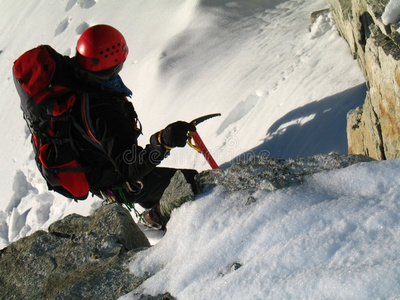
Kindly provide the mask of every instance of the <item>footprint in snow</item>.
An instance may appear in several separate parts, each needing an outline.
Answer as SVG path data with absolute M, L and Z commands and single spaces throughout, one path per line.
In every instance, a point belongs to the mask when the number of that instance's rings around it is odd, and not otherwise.
M 69 0 L 66 6 L 65 11 L 68 12 L 77 2 L 77 0 Z
M 67 28 L 69 24 L 69 19 L 68 17 L 66 18 L 60 22 L 55 31 L 55 35 L 53 36 L 57 36 L 64 32 Z
M 79 4 L 81 8 L 87 9 L 90 8 L 96 4 L 96 1 L 94 0 L 78 0 L 78 4 Z
M 94 0 L 69 0 L 65 8 L 66 13 L 67 12 L 73 8 L 76 4 L 79 4 L 80 7 L 86 9 L 90 8 L 96 4 L 96 1 Z
M 75 30 L 78 35 L 81 35 L 84 31 L 90 27 L 91 26 L 87 23 L 85 22 L 83 22 L 75 29 L 77 30 Z

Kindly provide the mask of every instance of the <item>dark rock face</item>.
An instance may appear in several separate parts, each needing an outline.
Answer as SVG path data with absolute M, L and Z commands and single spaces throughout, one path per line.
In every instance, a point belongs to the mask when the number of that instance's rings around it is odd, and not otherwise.
M 134 277 L 128 270 L 126 265 L 141 248 L 150 246 L 147 239 L 134 222 L 128 211 L 117 204 L 100 207 L 92 216 L 84 217 L 74 214 L 52 224 L 49 228 L 49 232 L 39 231 L 12 244 L 0 251 L 0 274 L 1 294 L 3 299 L 115 299 L 135 289 L 144 279 Z

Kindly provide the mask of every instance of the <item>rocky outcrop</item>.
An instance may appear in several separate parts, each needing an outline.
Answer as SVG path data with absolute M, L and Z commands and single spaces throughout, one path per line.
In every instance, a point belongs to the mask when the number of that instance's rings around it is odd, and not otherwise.
M 358 155 L 321 154 L 297 159 L 281 159 L 259 156 L 252 156 L 245 160 L 236 163 L 226 170 L 209 170 L 201 172 L 197 177 L 197 183 L 201 191 L 204 192 L 217 186 L 223 186 L 228 192 L 245 191 L 252 193 L 258 190 L 263 190 L 272 191 L 288 187 L 302 184 L 306 177 L 319 172 L 336 169 L 344 168 L 357 163 L 372 161 L 369 157 Z
M 92 216 L 84 217 L 73 214 L 51 225 L 48 232 L 40 231 L 19 240 L 0 251 L 0 275 L 1 299 L 115 299 L 133 290 L 143 282 L 144 278 L 137 278 L 131 274 L 126 266 L 139 250 L 150 246 L 148 240 L 133 220 L 129 212 L 118 204 L 102 206 Z
M 350 112 L 348 116 L 347 133 L 350 154 L 363 154 L 379 160 L 400 158 L 400 34 L 397 30 L 397 25 L 385 25 L 382 21 L 382 15 L 389 0 L 327 0 L 331 10 L 334 20 L 341 35 L 348 43 L 353 55 L 358 61 L 367 81 L 368 91 L 363 107 Z
M 169 219 L 173 209 L 179 207 L 184 203 L 193 200 L 195 196 L 191 186 L 186 180 L 182 172 L 178 170 L 171 179 L 169 186 L 165 189 L 163 194 L 160 200 L 160 210 L 163 216 L 167 216 Z
M 48 232 L 40 231 L 19 240 L 0 251 L 0 271 L 1 299 L 116 299 L 126 294 L 135 299 L 174 299 L 173 295 L 166 293 L 162 295 L 152 296 L 143 294 L 142 282 L 154 274 L 147 274 L 145 278 L 138 278 L 128 270 L 129 264 L 140 250 L 150 246 L 147 239 L 137 226 L 128 211 L 118 204 L 102 206 L 87 218 L 74 214 L 52 224 Z M 283 188 L 302 184 L 307 176 L 318 172 L 346 167 L 356 163 L 370 161 L 368 157 L 356 155 L 319 155 L 297 159 L 277 159 L 259 156 L 249 157 L 232 165 L 228 170 L 212 170 L 201 172 L 196 178 L 199 188 L 203 192 L 221 185 L 228 192 L 242 191 L 249 194 L 257 190 L 272 191 Z M 179 172 L 174 178 L 165 195 L 168 201 L 176 197 L 180 200 L 172 203 L 174 208 L 184 202 L 193 200 L 193 194 L 187 184 L 183 174 Z M 234 271 L 240 267 L 240 263 L 234 263 L 230 269 Z M 249 196 L 246 204 L 250 204 L 256 200 Z

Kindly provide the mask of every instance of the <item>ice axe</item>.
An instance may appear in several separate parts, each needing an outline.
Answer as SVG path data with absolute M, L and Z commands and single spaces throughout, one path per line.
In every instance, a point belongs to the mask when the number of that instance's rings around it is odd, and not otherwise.
M 219 169 L 218 165 L 215 161 L 202 140 L 197 131 L 195 132 L 190 131 L 188 137 L 188 142 L 187 140 L 188 145 L 194 149 L 198 152 L 202 154 L 210 165 L 212 169 Z M 222 115 L 219 113 L 214 113 L 197 118 L 189 122 L 195 126 L 196 126 L 200 123 L 211 118 Z M 192 137 L 194 141 L 194 145 L 192 142 Z

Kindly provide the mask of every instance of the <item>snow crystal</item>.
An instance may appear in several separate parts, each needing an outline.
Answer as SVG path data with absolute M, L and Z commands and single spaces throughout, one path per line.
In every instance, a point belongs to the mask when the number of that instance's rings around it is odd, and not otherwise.
M 299 298 L 321 299 L 325 298 L 352 299 L 371 299 L 396 297 L 400 292 L 400 265 L 397 258 L 400 248 L 397 237 L 400 233 L 400 212 L 397 207 L 400 196 L 400 179 L 398 175 L 400 160 L 386 162 L 374 162 L 357 164 L 344 169 L 319 173 L 311 176 L 305 185 L 271 192 L 257 191 L 252 196 L 257 200 L 250 205 L 245 204 L 247 196 L 242 193 L 227 194 L 221 189 L 217 189 L 195 201 L 184 205 L 175 211 L 165 236 L 157 245 L 139 254 L 131 266 L 131 271 L 139 275 L 149 273 L 153 275 L 144 284 L 145 292 L 153 295 L 168 291 L 180 299 L 191 299 L 194 294 L 196 299 L 276 299 Z M 237 270 L 231 271 L 233 264 L 241 264 Z

